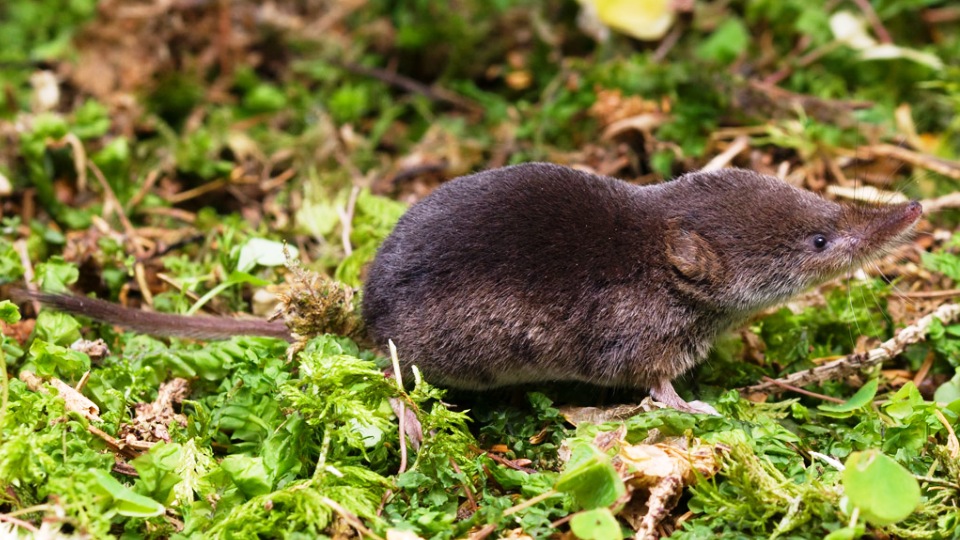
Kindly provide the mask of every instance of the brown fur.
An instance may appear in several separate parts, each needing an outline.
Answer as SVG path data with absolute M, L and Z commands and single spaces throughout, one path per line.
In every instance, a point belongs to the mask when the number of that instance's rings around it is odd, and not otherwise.
M 394 340 L 402 363 L 419 367 L 428 379 L 448 386 L 477 389 L 547 380 L 576 380 L 612 386 L 653 388 L 669 401 L 670 381 L 703 359 L 717 335 L 756 312 L 849 269 L 899 239 L 921 214 L 917 203 L 863 209 L 830 202 L 771 177 L 735 168 L 711 173 L 693 173 L 659 186 L 642 187 L 549 164 L 528 164 L 482 172 L 447 183 L 409 210 L 383 245 L 371 269 L 364 292 L 363 315 L 373 339 L 381 345 Z M 829 248 L 819 251 L 811 242 L 817 233 L 826 236 Z
M 243 320 L 224 317 L 188 316 L 152 312 L 128 308 L 106 301 L 87 297 L 63 294 L 41 293 L 19 289 L 14 291 L 13 297 L 19 301 L 37 301 L 43 305 L 62 311 L 83 316 L 146 334 L 158 336 L 173 336 L 197 339 L 227 339 L 236 335 L 250 335 L 275 337 L 292 341 L 291 333 L 283 322 L 271 322 L 258 319 Z

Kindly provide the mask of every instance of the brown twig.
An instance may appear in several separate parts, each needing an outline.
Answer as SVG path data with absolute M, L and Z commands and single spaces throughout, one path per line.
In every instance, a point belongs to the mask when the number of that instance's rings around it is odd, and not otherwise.
M 836 380 L 857 373 L 863 369 L 880 364 L 900 353 L 909 345 L 925 339 L 930 325 L 935 318 L 944 324 L 950 324 L 960 317 L 960 304 L 949 303 L 942 305 L 933 312 L 923 317 L 911 325 L 900 330 L 895 337 L 883 343 L 878 347 L 865 353 L 851 354 L 834 361 L 806 370 L 794 373 L 782 378 L 768 381 L 740 389 L 741 393 L 749 394 L 768 391 L 786 384 L 797 387 L 821 383 L 828 380 Z
M 558 495 L 557 490 L 551 490 L 526 500 L 512 507 L 505 510 L 502 514 L 503 518 L 509 516 L 533 506 L 551 497 Z M 486 525 L 478 531 L 469 536 L 469 540 L 482 540 L 488 536 L 496 530 L 499 524 L 495 523 L 491 523 Z
M 661 63 L 667 56 L 682 36 L 686 29 L 686 25 L 682 23 L 679 23 L 674 25 L 670 31 L 660 42 L 656 49 L 653 53 L 651 59 L 653 63 Z
M 360 533 L 376 540 L 384 540 L 383 538 L 377 535 L 367 528 L 363 524 L 357 516 L 350 512 L 338 503 L 325 496 L 321 496 L 320 500 L 336 512 L 345 521 L 355 528 Z
M 205 194 L 214 191 L 224 188 L 228 182 L 224 179 L 220 178 L 203 184 L 195 188 L 169 195 L 166 200 L 172 204 L 178 204 Z
M 926 377 L 934 362 L 936 356 L 932 349 L 926 356 L 923 363 L 913 378 L 914 385 L 919 386 Z
M 869 1 L 870 0 L 852 0 L 859 8 L 872 27 L 878 38 L 881 43 L 887 44 L 894 43 L 889 33 L 883 25 L 879 17 Z
M 955 180 L 960 180 L 960 163 L 924 154 L 899 146 L 888 144 L 879 144 L 856 149 L 857 154 L 862 151 L 870 157 L 880 156 L 893 158 L 924 169 L 937 173 Z
M 476 500 L 468 484 L 464 480 L 461 485 L 465 493 L 471 508 L 473 512 L 477 512 L 478 506 Z M 459 475 L 463 474 L 455 459 L 450 455 L 449 460 L 455 472 Z
M 261 189 L 265 192 L 268 192 L 281 186 L 295 176 L 297 172 L 293 167 L 282 172 L 276 176 L 268 179 L 262 183 Z
M 4 514 L 0 514 L 0 521 L 5 521 L 13 524 L 30 531 L 35 534 L 39 533 L 39 529 L 32 524 L 23 520 Z
M 809 391 L 768 377 L 763 377 L 763 380 L 769 382 L 786 390 L 822 400 L 840 404 L 844 403 L 844 400 L 830 396 Z
M 142 184 L 137 191 L 129 200 L 127 206 L 128 209 L 133 208 L 141 202 L 160 178 L 160 171 L 156 169 L 152 169 L 148 173 Z
M 139 473 L 137 471 L 133 466 L 126 462 L 117 460 L 113 465 L 111 469 L 114 472 L 126 476 L 135 477 L 139 477 Z
M 821 161 L 822 161 L 840 186 L 850 186 L 854 184 L 849 180 L 835 160 L 827 152 L 820 152 Z
M 572 513 L 565 516 L 554 521 L 550 523 L 551 528 L 557 528 L 571 520 L 574 517 L 575 513 Z
M 85 150 L 81 141 L 75 134 L 69 133 L 63 138 L 63 142 L 69 145 L 73 152 L 74 165 L 77 175 L 77 186 L 79 190 L 83 191 L 87 189 L 87 176 L 86 172 L 87 158 Z
M 124 229 L 124 232 L 132 239 L 136 238 L 136 232 L 134 227 L 127 217 L 122 206 L 102 172 L 96 164 L 88 161 L 87 166 L 93 174 L 104 193 L 104 197 L 108 203 L 104 208 L 104 213 L 108 213 L 108 206 L 117 217 Z
M 943 209 L 956 208 L 960 208 L 960 192 L 953 192 L 934 199 L 929 199 L 921 201 L 923 207 L 924 213 L 928 214 L 938 212 Z
M 467 538 L 470 540 L 482 540 L 494 532 L 499 525 L 495 523 L 491 523 L 486 525 L 479 530 L 472 534 Z
M 800 54 L 809 47 L 812 39 L 809 35 L 801 35 L 792 49 L 785 56 L 778 58 L 784 66 L 764 78 L 764 82 L 771 84 L 777 84 L 792 74 L 794 68 L 793 63 Z
M 812 95 L 793 92 L 780 87 L 768 81 L 749 80 L 743 89 L 762 105 L 777 110 L 793 114 L 798 106 L 815 118 L 837 120 L 829 117 L 852 111 L 868 109 L 874 106 L 873 102 L 822 98 Z
M 151 208 L 145 208 L 139 211 L 143 214 L 163 216 L 190 224 L 194 224 L 197 217 L 195 213 L 176 208 L 168 207 L 153 207 Z
M 521 466 L 516 464 L 510 460 L 501 457 L 493 453 L 486 452 L 487 457 L 491 458 L 491 459 L 499 464 L 510 468 L 516 470 L 530 474 L 534 474 L 540 472 L 534 469 Z M 483 452 L 483 450 L 477 449 L 478 452 Z
M 378 517 L 382 516 L 383 511 L 386 505 L 391 499 L 394 493 L 392 489 L 388 489 L 383 495 L 381 499 L 381 502 L 376 513 Z
M 82 376 L 81 378 L 77 383 L 74 388 L 77 392 L 81 392 L 84 387 L 87 383 L 91 375 L 91 371 L 87 370 Z
M 155 443 L 143 441 L 138 441 L 130 444 L 114 437 L 91 424 L 87 424 L 87 431 L 104 441 L 114 454 L 121 456 L 128 459 L 134 459 L 150 449 Z
M 745 150 L 749 148 L 750 142 L 749 137 L 741 135 L 734 139 L 734 141 L 722 152 L 709 161 L 701 170 L 705 172 L 719 170 L 730 164 L 734 158 Z
M 475 113 L 483 111 L 482 107 L 474 102 L 453 92 L 438 86 L 429 86 L 413 79 L 389 70 L 363 66 L 349 62 L 334 62 L 334 64 L 354 74 L 374 78 L 389 85 L 406 91 L 424 96 L 433 101 L 444 102 L 467 111 Z
M 921 18 L 926 22 L 931 24 L 948 23 L 960 20 L 960 7 L 954 6 L 949 7 L 935 8 L 926 9 L 921 12 Z
M 898 296 L 906 298 L 917 299 L 942 299 L 951 298 L 956 296 L 960 296 L 960 289 L 948 289 L 950 290 L 934 291 L 907 291 L 898 293 Z

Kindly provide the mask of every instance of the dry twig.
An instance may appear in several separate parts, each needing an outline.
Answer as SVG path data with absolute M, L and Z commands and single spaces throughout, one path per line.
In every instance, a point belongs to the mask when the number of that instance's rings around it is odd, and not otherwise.
M 730 164 L 734 158 L 745 150 L 749 148 L 750 142 L 749 136 L 741 135 L 736 137 L 732 143 L 722 152 L 709 161 L 701 170 L 705 172 L 719 170 Z
M 922 200 L 923 209 L 925 214 L 929 214 L 938 212 L 944 209 L 956 208 L 960 208 L 960 192 L 953 192 L 934 199 Z
M 385 540 L 382 538 L 363 525 L 362 521 L 358 517 L 338 503 L 327 497 L 321 495 L 320 500 L 332 509 L 345 521 L 350 525 L 355 528 L 360 535 L 379 540 Z
M 781 378 L 760 383 L 752 386 L 741 388 L 741 393 L 747 394 L 761 392 L 768 392 L 784 385 L 800 387 L 812 384 L 819 384 L 828 380 L 836 380 L 859 372 L 865 368 L 877 365 L 899 354 L 909 345 L 925 339 L 930 326 L 935 318 L 944 324 L 948 324 L 960 318 L 960 304 L 950 303 L 942 305 L 933 312 L 923 317 L 911 325 L 900 330 L 895 337 L 883 343 L 878 347 L 864 353 L 847 355 L 837 360 L 806 370 L 794 373 Z
M 48 383 L 57 390 L 58 394 L 65 402 L 65 408 L 69 411 L 76 412 L 89 419 L 95 421 L 100 421 L 99 412 L 99 407 L 72 387 L 59 379 L 55 378 L 45 380 L 34 373 L 29 371 L 22 371 L 19 376 L 20 380 L 24 382 L 31 391 L 38 392 L 48 393 L 47 389 L 44 387 L 44 383 Z
M 336 65 L 354 74 L 374 78 L 386 84 L 403 90 L 407 92 L 422 95 L 432 101 L 443 102 L 469 112 L 479 113 L 484 111 L 481 106 L 471 100 L 454 92 L 436 85 L 430 86 L 393 71 L 384 69 L 364 66 L 350 62 L 332 62 Z
M 924 154 L 899 146 L 888 144 L 879 144 L 860 148 L 855 151 L 858 155 L 861 151 L 870 157 L 880 156 L 893 158 L 918 167 L 937 173 L 955 180 L 960 180 L 960 163 Z

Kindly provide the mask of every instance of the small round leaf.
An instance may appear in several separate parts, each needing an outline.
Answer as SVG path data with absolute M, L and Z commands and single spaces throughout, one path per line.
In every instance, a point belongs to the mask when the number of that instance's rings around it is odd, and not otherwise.
M 570 522 L 571 531 L 579 538 L 583 540 L 619 540 L 623 538 L 619 524 L 609 508 L 604 507 L 578 513 L 573 516 Z
M 899 522 L 909 516 L 919 504 L 921 495 L 918 483 L 912 474 L 893 459 L 876 450 L 869 450 L 862 452 L 855 452 L 847 459 L 842 477 L 842 484 L 851 504 L 859 508 L 863 517 L 872 524 L 883 526 Z

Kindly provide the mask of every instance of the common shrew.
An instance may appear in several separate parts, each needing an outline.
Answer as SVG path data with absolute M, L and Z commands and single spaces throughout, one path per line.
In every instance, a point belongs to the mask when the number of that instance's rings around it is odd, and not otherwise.
M 655 400 L 681 410 L 705 410 L 709 407 L 684 402 L 670 382 L 703 360 L 717 335 L 745 321 L 751 314 L 853 269 L 903 241 L 923 212 L 918 202 L 878 206 L 838 204 L 765 175 L 738 169 L 691 173 L 661 185 L 640 186 L 555 165 L 535 163 L 490 170 L 450 181 L 410 208 L 377 253 L 363 291 L 362 312 L 370 338 L 384 349 L 389 339 L 397 345 L 402 366 L 416 365 L 430 382 L 451 387 L 477 389 L 544 381 L 582 381 L 600 385 L 648 389 Z M 76 309 L 48 297 L 40 299 L 57 307 L 123 325 L 124 321 Z M 149 323 L 125 325 L 150 334 Z M 234 333 L 222 318 L 224 335 Z

